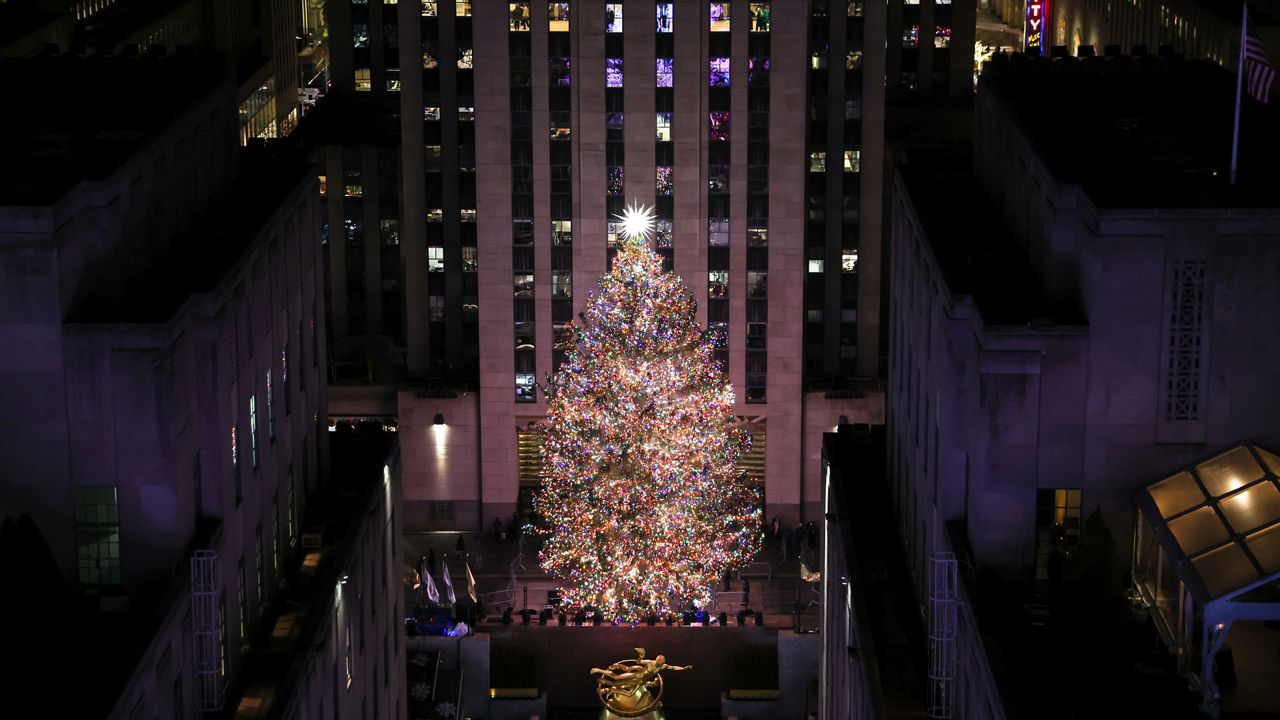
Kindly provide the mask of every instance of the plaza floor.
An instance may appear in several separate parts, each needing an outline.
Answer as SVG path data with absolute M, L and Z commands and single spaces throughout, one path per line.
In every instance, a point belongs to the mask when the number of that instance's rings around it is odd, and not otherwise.
M 442 597 L 447 595 L 442 573 L 447 565 L 456 597 L 466 597 L 466 566 L 470 567 L 475 578 L 477 592 L 487 611 L 487 618 L 479 626 L 501 623 L 502 610 L 511 607 L 518 624 L 520 609 L 527 608 L 536 613 L 554 604 L 547 602 L 559 584 L 542 570 L 537 559 L 538 539 L 528 536 L 517 539 L 499 539 L 490 533 L 425 532 L 405 534 L 403 556 L 406 567 L 416 567 L 419 558 L 433 552 L 437 561 L 434 578 Z M 761 611 L 767 627 L 815 629 L 819 618 L 819 583 L 803 581 L 800 576 L 800 559 L 794 556 L 783 559 L 780 541 L 769 538 L 750 566 L 731 579 L 728 590 L 721 582 L 715 595 L 713 613 L 725 612 L 733 624 L 739 610 Z M 423 591 L 406 588 L 406 608 L 425 602 Z M 814 570 L 816 551 L 806 548 L 807 568 Z M 744 598 L 743 577 L 749 581 L 749 589 Z

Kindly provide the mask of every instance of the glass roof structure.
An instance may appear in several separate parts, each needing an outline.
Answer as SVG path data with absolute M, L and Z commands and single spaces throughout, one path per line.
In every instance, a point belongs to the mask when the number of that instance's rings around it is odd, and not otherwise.
M 1247 589 L 1280 573 L 1280 457 L 1265 449 L 1245 442 L 1145 487 L 1144 516 L 1169 550 L 1167 540 L 1172 540 L 1180 554 L 1190 562 L 1181 575 L 1201 604 Z

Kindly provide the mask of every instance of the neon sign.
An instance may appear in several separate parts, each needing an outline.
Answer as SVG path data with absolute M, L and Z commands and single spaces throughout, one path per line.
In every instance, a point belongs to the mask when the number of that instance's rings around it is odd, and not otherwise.
M 1048 13 L 1048 0 L 1026 0 L 1025 52 L 1029 55 L 1044 55 L 1044 30 Z

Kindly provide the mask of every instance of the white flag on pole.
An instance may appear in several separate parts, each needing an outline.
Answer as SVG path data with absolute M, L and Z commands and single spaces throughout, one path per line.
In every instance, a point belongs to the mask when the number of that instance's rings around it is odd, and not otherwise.
M 443 570 L 443 578 L 446 589 L 447 596 L 449 604 L 456 604 L 456 598 L 447 564 L 445 562 Z
M 430 573 L 425 571 L 423 575 L 426 597 L 433 603 L 439 603 L 440 598 L 438 589 Z

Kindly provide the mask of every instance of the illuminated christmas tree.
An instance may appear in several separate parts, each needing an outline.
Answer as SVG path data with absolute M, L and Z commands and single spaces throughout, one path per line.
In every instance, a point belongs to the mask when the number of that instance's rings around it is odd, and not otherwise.
M 711 339 L 696 321 L 696 301 L 677 274 L 663 271 L 661 258 L 648 248 L 647 236 L 653 220 L 647 211 L 629 207 L 620 234 L 623 239 L 612 266 L 573 327 L 566 360 L 547 387 L 548 408 L 544 458 L 548 475 L 535 502 L 546 538 L 540 558 L 544 569 L 566 584 L 561 599 L 569 608 L 594 607 L 615 620 L 635 621 L 649 615 L 669 616 L 687 601 L 704 604 L 726 570 L 745 566 L 760 548 L 759 495 L 734 468 L 739 454 L 749 448 L 749 436 L 732 425 L 733 387 L 714 357 Z

